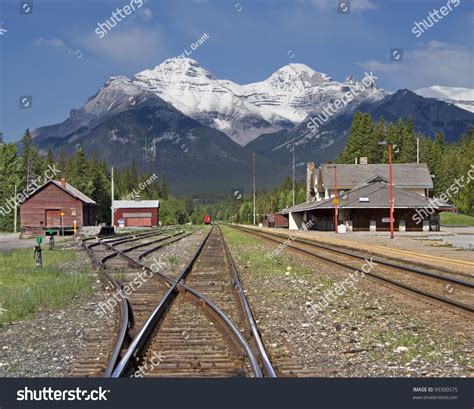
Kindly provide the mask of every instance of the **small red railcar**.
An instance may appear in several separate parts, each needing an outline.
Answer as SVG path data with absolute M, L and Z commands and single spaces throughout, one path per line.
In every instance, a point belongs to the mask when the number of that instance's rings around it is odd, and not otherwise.
M 212 220 L 210 215 L 206 214 L 207 215 L 204 215 L 203 219 L 203 223 L 207 225 L 211 224 Z

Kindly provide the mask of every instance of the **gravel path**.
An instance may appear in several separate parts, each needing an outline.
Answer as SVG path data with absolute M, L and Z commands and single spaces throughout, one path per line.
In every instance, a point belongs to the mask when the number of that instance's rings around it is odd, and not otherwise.
M 97 316 L 94 312 L 100 302 L 104 302 L 107 296 L 97 273 L 93 272 L 91 276 L 93 283 L 93 289 L 91 294 L 76 300 L 72 300 L 69 307 L 61 310 L 42 310 L 35 317 L 11 324 L 0 328 L 0 377 L 60 377 L 67 376 L 75 359 L 85 347 L 84 339 L 93 328 L 101 328 L 109 331 L 114 325 L 115 317 L 112 316 L 105 320 Z M 85 251 L 79 251 L 75 263 L 67 266 L 67 271 L 76 271 L 86 265 L 91 263 Z
M 241 240 L 229 243 L 240 272 L 244 286 L 272 361 L 282 374 L 290 376 L 397 377 L 423 376 L 440 377 L 469 376 L 473 374 L 472 349 L 474 328 L 471 321 L 461 316 L 401 294 L 363 278 L 351 289 L 327 303 L 322 297 L 348 276 L 348 272 L 327 263 L 320 262 L 286 250 L 271 263 L 271 268 L 265 270 L 265 253 L 274 249 L 273 245 L 249 236 L 244 245 Z

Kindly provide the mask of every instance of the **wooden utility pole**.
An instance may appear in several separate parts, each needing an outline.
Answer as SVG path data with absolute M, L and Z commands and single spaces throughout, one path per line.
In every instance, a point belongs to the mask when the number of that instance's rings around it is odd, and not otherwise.
M 394 213 L 393 192 L 393 182 L 392 161 L 392 145 L 390 144 L 388 145 L 389 155 L 389 167 L 390 189 L 390 238 L 393 239 L 394 237 Z
M 18 232 L 17 231 L 17 187 L 15 184 L 14 189 L 14 225 L 14 233 Z
M 292 176 L 292 206 L 295 206 L 295 143 L 293 143 L 293 151 Z
M 114 224 L 114 169 L 112 166 L 111 171 L 111 225 L 113 228 Z
M 256 190 L 255 171 L 255 152 L 253 155 L 253 225 L 257 224 L 256 223 Z
M 338 208 L 339 200 L 337 190 L 337 168 L 338 167 L 334 166 L 334 196 L 335 222 L 335 232 L 338 233 Z

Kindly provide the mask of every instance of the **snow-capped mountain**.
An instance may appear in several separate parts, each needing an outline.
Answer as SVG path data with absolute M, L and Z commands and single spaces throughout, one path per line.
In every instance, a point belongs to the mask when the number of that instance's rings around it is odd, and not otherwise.
M 136 95 L 137 88 L 131 86 L 125 78 L 114 78 L 82 107 L 61 124 L 35 129 L 34 143 L 44 152 L 51 146 L 56 156 L 62 152 L 67 155 L 73 155 L 80 147 L 89 158 L 94 152 L 113 166 L 119 168 L 125 165 L 129 166 L 134 162 L 139 169 L 148 172 L 152 169 L 157 174 L 166 174 L 173 187 L 173 192 L 181 194 L 192 194 L 200 192 L 219 192 L 242 188 L 246 190 L 251 189 L 253 152 L 237 144 L 220 131 L 202 124 L 179 111 L 153 93 L 139 89 L 141 93 Z M 280 182 L 287 173 L 288 168 L 258 155 L 256 159 L 260 183 L 272 186 Z M 130 99 L 117 96 L 115 92 L 117 86 L 122 86 L 135 96 Z M 59 131 L 75 129 L 63 137 L 59 137 Z
M 151 70 L 142 71 L 130 79 L 123 76 L 111 77 L 97 93 L 90 98 L 82 108 L 72 110 L 69 118 L 61 124 L 41 128 L 42 132 L 36 131 L 33 135 L 41 134 L 54 143 L 54 139 L 67 137 L 69 141 L 81 134 L 83 127 L 90 128 L 104 119 L 128 109 L 140 99 L 153 94 L 179 111 L 203 124 L 223 132 L 239 145 L 244 146 L 261 135 L 294 128 L 305 121 L 309 114 L 318 114 L 331 105 L 333 101 L 340 100 L 345 93 L 352 91 L 352 101 L 336 112 L 334 116 L 353 111 L 362 103 L 372 102 L 380 100 L 387 94 L 372 83 L 367 87 L 350 76 L 343 83 L 332 80 L 327 74 L 318 72 L 303 64 L 290 64 L 278 70 L 264 81 L 242 85 L 226 80 L 218 79 L 192 59 L 186 58 L 173 58 L 165 61 Z
M 453 104 L 461 108 L 469 111 L 474 113 L 474 89 L 465 88 L 461 87 L 452 87 L 438 86 L 436 85 L 431 87 L 421 88 L 414 91 L 417 94 L 426 98 L 434 98 L 449 103 Z
M 413 120 L 415 130 L 421 134 L 434 138 L 438 132 L 442 132 L 448 142 L 458 141 L 461 135 L 474 125 L 474 114 L 449 103 L 435 99 L 425 98 L 406 89 L 402 89 L 375 102 L 360 104 L 357 109 L 365 113 L 370 113 L 373 120 L 377 121 L 383 118 L 388 122 L 395 122 L 402 118 L 405 122 L 410 116 Z M 283 163 L 288 162 L 293 146 L 295 150 L 297 163 L 304 163 L 308 161 L 323 162 L 336 157 L 345 147 L 352 121 L 352 113 L 348 111 L 335 119 L 331 118 L 315 132 L 309 131 L 304 123 L 290 130 L 286 130 L 271 134 L 264 134 L 245 147 L 273 161 Z
M 326 74 L 317 72 L 305 64 L 290 64 L 278 70 L 264 81 L 242 85 L 226 80 L 217 79 L 208 71 L 201 67 L 197 61 L 187 58 L 173 58 L 165 61 L 151 70 L 145 70 L 135 75 L 132 80 L 136 84 L 140 84 L 143 88 L 156 94 L 182 112 L 204 124 L 209 125 L 223 132 L 240 145 L 245 145 L 263 134 L 291 128 L 305 120 L 310 112 L 321 111 L 334 100 L 340 99 L 345 92 L 356 89 L 355 98 L 346 108 L 354 109 L 359 103 L 369 100 L 375 101 L 384 97 L 385 93 L 375 86 L 363 87 L 361 83 L 354 80 L 352 76 L 342 83 L 333 80 Z
M 134 159 L 138 166 L 148 170 L 150 166 L 159 173 L 167 174 L 182 192 L 193 193 L 200 191 L 223 191 L 231 185 L 246 188 L 252 166 L 252 154 L 256 152 L 259 178 L 261 182 L 269 185 L 278 183 L 287 173 L 292 149 L 296 144 L 297 163 L 332 160 L 344 147 L 355 110 L 370 112 L 375 121 L 382 117 L 387 121 L 396 121 L 400 118 L 413 117 L 416 130 L 430 136 L 442 131 L 448 141 L 454 141 L 474 123 L 474 113 L 442 100 L 423 97 L 405 89 L 389 94 L 364 79 L 358 82 L 351 76 L 341 83 L 302 64 L 290 64 L 278 70 L 264 81 L 243 85 L 227 80 L 217 79 L 192 59 L 169 59 L 151 70 L 142 71 L 131 78 L 120 76 L 112 77 L 80 108 L 71 110 L 68 118 L 61 123 L 38 128 L 32 131 L 35 144 L 42 150 L 52 147 L 55 152 L 73 153 L 79 145 L 89 156 L 95 151 L 114 166 L 129 165 Z M 326 118 L 317 132 L 309 127 L 311 120 L 316 117 Z M 451 91 L 443 97 L 462 99 L 471 98 L 470 94 Z

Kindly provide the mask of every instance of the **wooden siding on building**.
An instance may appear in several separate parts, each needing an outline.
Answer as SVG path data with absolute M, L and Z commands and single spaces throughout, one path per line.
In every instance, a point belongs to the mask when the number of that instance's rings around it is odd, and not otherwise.
M 114 214 L 114 226 L 118 226 L 118 219 L 124 219 L 125 223 L 125 226 L 133 226 L 154 227 L 158 226 L 159 217 L 159 213 L 158 208 L 117 208 Z M 135 220 L 139 218 L 145 219 L 140 221 Z M 131 223 L 126 223 L 128 219 Z
M 94 209 L 92 205 L 83 202 L 70 194 L 53 183 L 50 183 L 34 193 L 23 203 L 20 206 L 20 213 L 21 229 L 23 233 L 27 235 L 32 232 L 36 232 L 40 231 L 41 227 L 45 228 L 52 227 L 57 229 L 60 225 L 59 214 L 63 211 L 63 225 L 65 229 L 72 229 L 75 221 L 78 229 L 85 225 L 94 225 Z

